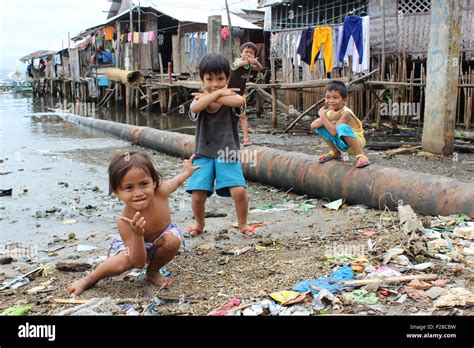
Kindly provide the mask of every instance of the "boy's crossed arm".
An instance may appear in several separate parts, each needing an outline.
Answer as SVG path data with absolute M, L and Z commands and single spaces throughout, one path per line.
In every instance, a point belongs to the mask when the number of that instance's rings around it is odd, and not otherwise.
M 193 96 L 195 96 L 195 101 L 191 105 L 190 109 L 192 113 L 197 113 L 206 109 L 214 103 L 215 103 L 231 107 L 235 107 L 238 108 L 243 106 L 243 98 L 239 95 L 235 93 L 241 90 L 238 88 L 223 88 L 210 93 L 192 93 Z
M 327 113 L 330 109 L 326 107 L 322 107 L 318 113 L 320 117 L 311 123 L 311 130 L 319 129 L 317 128 L 325 127 L 332 136 L 337 135 L 336 128 L 339 124 L 347 123 L 351 115 L 347 112 L 343 112 L 339 111 L 328 117 Z M 335 125 L 331 122 L 337 121 Z

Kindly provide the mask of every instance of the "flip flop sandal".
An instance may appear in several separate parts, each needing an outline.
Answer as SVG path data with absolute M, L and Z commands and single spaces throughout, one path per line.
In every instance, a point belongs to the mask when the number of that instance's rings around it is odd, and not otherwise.
M 184 233 L 187 236 L 191 237 L 195 237 L 203 233 L 203 230 L 200 229 L 195 226 L 189 226 Z M 192 233 L 195 232 L 197 233 Z
M 241 232 L 244 236 L 248 238 L 252 238 L 254 237 L 256 233 L 255 228 L 256 230 L 256 226 L 248 225 L 247 227 L 242 230 L 241 231 Z
M 361 158 L 366 156 L 360 155 L 355 157 L 357 158 L 356 166 L 356 168 L 362 168 L 366 167 L 372 163 L 367 159 L 365 159 Z
M 331 150 L 328 154 L 322 155 L 318 158 L 319 163 L 324 163 L 331 160 L 339 160 L 343 158 L 339 155 L 337 155 L 332 151 Z

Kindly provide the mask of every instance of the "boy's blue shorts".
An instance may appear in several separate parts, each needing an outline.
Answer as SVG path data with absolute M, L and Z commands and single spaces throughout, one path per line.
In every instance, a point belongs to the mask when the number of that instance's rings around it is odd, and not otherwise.
M 315 134 L 317 134 L 321 136 L 330 142 L 341 151 L 346 153 L 350 146 L 346 143 L 344 141 L 341 137 L 344 136 L 352 137 L 356 138 L 356 135 L 353 129 L 349 125 L 345 124 L 341 124 L 336 127 L 337 134 L 333 137 L 329 132 L 324 126 L 319 128 L 315 130 Z
M 243 175 L 241 163 L 239 162 L 225 162 L 221 159 L 205 157 L 194 158 L 193 166 L 201 166 L 200 170 L 196 170 L 190 178 L 186 190 L 189 194 L 194 190 L 201 190 L 208 191 L 208 196 L 212 195 L 214 191 L 214 182 L 217 195 L 224 197 L 229 197 L 231 196 L 229 188 L 238 186 L 242 187 L 246 187 L 245 179 Z

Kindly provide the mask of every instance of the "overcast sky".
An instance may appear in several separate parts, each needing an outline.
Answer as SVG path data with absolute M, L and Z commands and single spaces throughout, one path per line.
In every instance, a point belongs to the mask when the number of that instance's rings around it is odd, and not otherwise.
M 66 48 L 69 31 L 72 37 L 85 29 L 104 22 L 107 16 L 106 12 L 110 7 L 111 3 L 104 0 L 82 0 L 78 1 L 62 0 L 5 0 L 1 2 L 0 19 L 0 69 L 24 71 L 25 65 L 17 59 L 38 50 L 62 50 L 62 39 Z M 179 7 L 192 7 L 225 8 L 225 0 L 207 0 L 203 1 L 189 0 L 140 0 L 141 6 L 157 3 L 164 3 Z M 255 8 L 258 0 L 227 0 L 232 11 L 240 8 Z M 138 0 L 133 1 L 138 5 Z

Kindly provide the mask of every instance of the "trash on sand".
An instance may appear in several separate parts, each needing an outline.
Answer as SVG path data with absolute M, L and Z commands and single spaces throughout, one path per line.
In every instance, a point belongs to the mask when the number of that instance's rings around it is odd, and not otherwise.
M 446 307 L 465 306 L 474 306 L 474 294 L 470 291 L 466 289 L 461 287 L 451 289 L 446 293 L 437 299 L 434 303 L 435 307 L 440 308 Z
M 463 238 L 465 239 L 474 240 L 474 226 L 472 227 L 456 227 L 453 232 L 453 237 Z
M 446 293 L 448 290 L 441 287 L 435 286 L 433 286 L 433 287 L 425 291 L 426 295 L 427 295 L 433 300 L 442 295 Z
M 291 202 L 292 203 L 287 203 L 279 204 L 273 203 L 261 205 L 250 211 L 251 213 L 258 212 L 266 212 L 285 211 L 290 210 L 294 208 L 295 204 Z
M 315 310 L 322 310 L 329 306 L 333 304 L 338 300 L 336 296 L 334 295 L 328 290 L 324 288 L 321 288 L 318 294 L 314 295 L 314 299 L 313 300 L 312 305 Z
M 407 286 L 412 287 L 419 290 L 426 290 L 432 287 L 434 285 L 427 282 L 419 280 L 420 279 L 414 279 L 407 284 Z
M 335 293 L 348 288 L 337 284 L 338 283 L 345 280 L 350 280 L 354 278 L 354 274 L 350 266 L 346 265 L 336 270 L 329 276 L 322 278 L 318 279 L 312 278 L 305 280 L 293 286 L 292 290 L 300 292 L 305 292 L 309 290 L 314 294 L 316 294 L 319 292 L 319 288 L 324 288 L 328 289 L 331 293 Z
M 412 287 L 408 286 L 404 286 L 403 288 L 405 293 L 411 298 L 417 302 L 426 305 L 431 303 L 431 299 L 430 298 L 424 291 L 416 289 Z
M 252 250 L 252 246 L 251 245 L 247 245 L 249 246 L 246 246 L 242 248 L 234 250 L 233 254 L 236 256 L 242 255 L 243 254 L 251 250 Z
M 281 303 L 284 305 L 296 299 L 302 295 L 300 292 L 294 291 L 280 291 L 272 293 L 269 296 L 276 301 Z M 306 294 L 307 292 L 303 293 Z
M 424 263 L 408 266 L 409 269 L 418 270 L 424 270 L 432 267 L 433 266 L 432 262 L 427 262 L 425 263 Z
M 77 245 L 77 251 L 80 252 L 90 251 L 98 249 L 97 247 L 88 245 Z
M 367 290 L 363 289 L 359 289 L 346 293 L 343 294 L 345 300 L 350 303 L 354 303 L 366 305 L 370 305 L 375 304 L 378 302 L 378 298 L 376 294 L 372 292 L 369 293 Z
M 57 314 L 62 316 L 75 315 L 111 315 L 114 313 L 120 312 L 121 308 L 117 306 L 111 298 L 106 297 L 104 298 L 93 298 L 89 300 L 85 303 L 80 305 L 63 311 Z
M 239 306 L 241 304 L 241 300 L 236 298 L 234 298 L 220 306 L 216 309 L 210 312 L 208 315 L 215 316 L 224 316 L 228 314 L 228 310 L 235 307 Z
M 173 272 L 167 271 L 165 267 L 162 267 L 159 271 L 161 275 L 163 275 L 165 277 L 169 277 L 173 274 L 171 273 Z
M 373 237 L 376 233 L 377 232 L 373 229 L 361 229 L 363 230 L 359 230 L 359 232 L 362 236 L 367 237 Z
M 32 288 L 27 291 L 28 294 L 33 294 L 47 292 L 54 290 L 55 289 L 50 287 L 52 283 L 53 283 L 57 280 L 54 277 L 49 280 L 40 284 L 41 285 Z
M 77 223 L 77 220 L 73 219 L 67 219 L 60 222 L 63 224 L 69 225 Z
M 394 256 L 403 254 L 404 253 L 404 249 L 399 247 L 390 249 L 385 253 L 383 261 L 383 264 L 387 264 Z
M 255 252 L 262 252 L 275 251 L 284 250 L 285 248 L 284 246 L 268 247 L 263 246 L 259 245 L 255 245 Z
M 92 268 L 92 265 L 88 263 L 80 262 L 58 262 L 56 265 L 56 269 L 61 271 L 68 272 L 80 272 L 85 271 Z
M 312 204 L 302 203 L 304 204 L 300 204 L 297 208 L 297 211 L 302 212 L 307 212 L 311 209 L 316 208 L 316 206 Z
M 407 294 L 403 294 L 399 297 L 398 298 L 395 302 L 400 303 L 404 303 L 408 295 Z
M 0 189 L 0 197 L 8 196 L 12 196 L 12 189 Z
M 20 280 L 19 280 L 9 287 L 12 289 L 17 289 L 22 287 L 30 283 L 30 280 L 26 277 Z
M 383 278 L 394 277 L 398 277 L 403 275 L 399 272 L 388 266 L 381 266 L 375 270 L 371 273 L 367 275 L 367 279 Z
M 25 305 L 27 306 L 21 306 L 16 305 L 18 306 L 13 306 L 6 309 L 1 313 L 0 314 L 0 315 L 11 316 L 21 316 L 25 314 L 31 310 L 31 306 Z
M 339 210 L 343 203 L 343 199 L 342 198 L 337 200 L 323 205 L 325 207 L 332 210 Z

